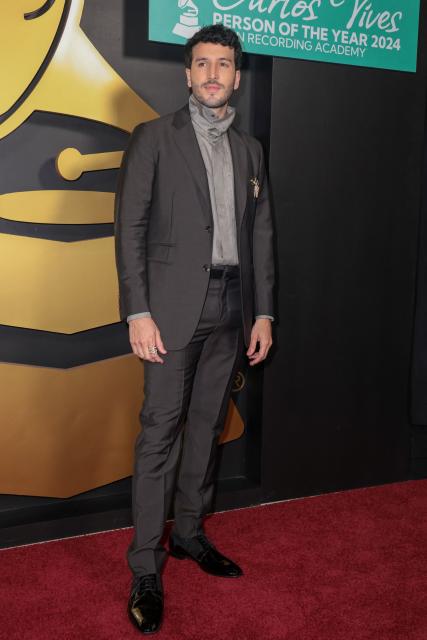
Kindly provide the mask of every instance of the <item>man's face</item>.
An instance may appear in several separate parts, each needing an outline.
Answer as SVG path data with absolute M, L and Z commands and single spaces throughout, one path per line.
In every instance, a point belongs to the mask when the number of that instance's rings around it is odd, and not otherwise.
M 234 49 L 223 45 L 210 43 L 198 43 L 192 49 L 192 64 L 190 69 L 186 69 L 188 87 L 192 89 L 195 98 L 202 104 L 211 108 L 220 108 L 226 105 L 234 90 L 238 88 L 240 81 L 240 71 L 236 70 L 235 66 Z

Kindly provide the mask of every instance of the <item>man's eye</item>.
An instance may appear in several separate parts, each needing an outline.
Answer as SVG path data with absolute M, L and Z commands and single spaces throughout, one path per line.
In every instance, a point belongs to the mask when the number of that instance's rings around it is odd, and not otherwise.
M 24 14 L 24 19 L 27 20 L 31 20 L 39 17 L 45 14 L 53 5 L 55 1 L 56 0 L 46 0 L 43 5 L 42 5 L 37 9 L 31 12 L 27 13 Z

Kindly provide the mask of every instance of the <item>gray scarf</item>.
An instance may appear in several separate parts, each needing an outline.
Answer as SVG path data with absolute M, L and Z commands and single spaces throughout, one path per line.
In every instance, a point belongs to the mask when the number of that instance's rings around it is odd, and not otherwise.
M 223 264 L 234 265 L 238 264 L 234 195 L 234 177 L 232 157 L 227 132 L 235 117 L 235 109 L 227 106 L 227 111 L 224 117 L 218 118 L 215 111 L 201 104 L 192 94 L 188 102 L 192 122 L 206 169 L 208 180 L 214 225 L 213 236 L 212 264 Z
M 189 100 L 189 106 L 191 118 L 194 126 L 200 134 L 214 144 L 221 136 L 225 134 L 233 122 L 236 114 L 235 108 L 228 106 L 226 114 L 221 118 L 218 117 L 214 110 L 201 104 L 192 94 Z

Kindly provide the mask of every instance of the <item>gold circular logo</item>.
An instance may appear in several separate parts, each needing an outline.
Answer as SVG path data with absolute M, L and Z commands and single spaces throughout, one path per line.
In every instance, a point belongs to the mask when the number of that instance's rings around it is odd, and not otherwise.
M 236 375 L 234 381 L 232 391 L 233 393 L 241 391 L 245 384 L 245 378 L 242 372 L 239 371 Z

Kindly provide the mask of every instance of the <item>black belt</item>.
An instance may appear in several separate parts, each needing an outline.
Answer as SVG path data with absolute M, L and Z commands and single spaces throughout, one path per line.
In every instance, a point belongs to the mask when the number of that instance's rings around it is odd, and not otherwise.
M 210 278 L 215 279 L 231 279 L 239 277 L 240 270 L 238 265 L 217 265 L 215 266 L 211 266 L 209 270 Z

